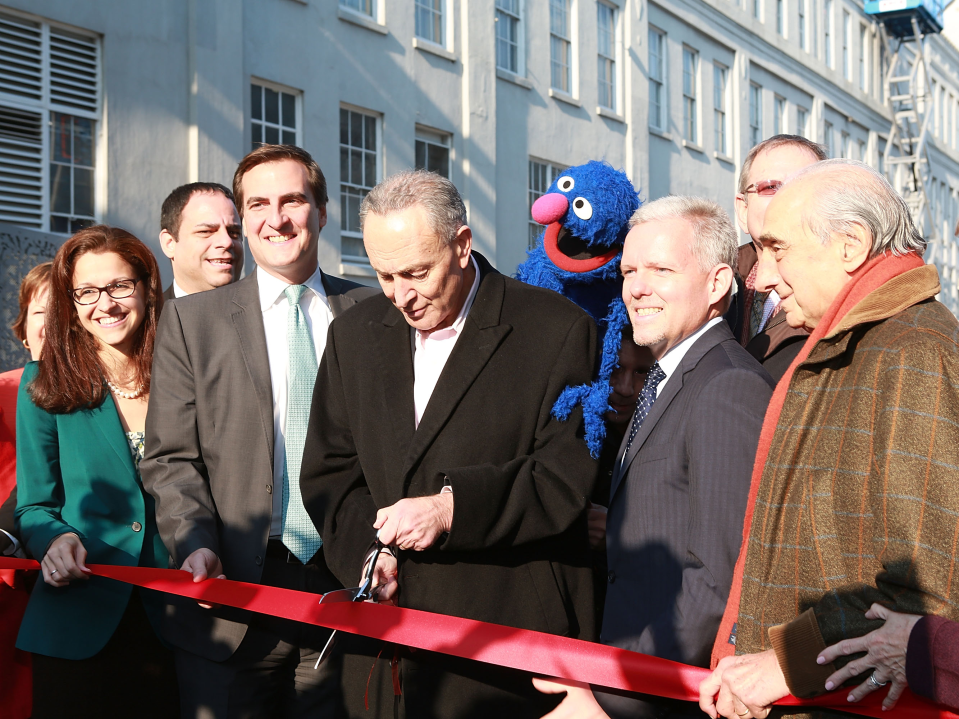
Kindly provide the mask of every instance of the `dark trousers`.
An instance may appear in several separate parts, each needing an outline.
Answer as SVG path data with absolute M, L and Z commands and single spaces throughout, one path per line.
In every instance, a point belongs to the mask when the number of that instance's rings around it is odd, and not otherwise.
M 338 719 L 345 716 L 341 686 L 342 654 L 336 651 L 315 671 L 314 665 L 330 634 L 329 629 L 251 613 L 246 635 L 233 655 L 223 662 L 216 662 L 182 650 L 176 650 L 176 670 L 180 687 L 182 714 L 185 719 L 306 719 Z M 290 562 L 281 544 L 270 540 L 260 584 L 315 593 L 323 593 L 340 587 L 327 567 L 320 551 L 312 564 L 304 566 L 294 559 Z
M 72 660 L 33 654 L 33 719 L 104 719 L 136 717 L 146 719 L 175 719 L 180 716 L 177 697 L 177 684 L 172 652 L 162 645 L 147 617 L 138 590 L 134 589 L 127 607 L 115 632 L 102 650 L 88 659 Z

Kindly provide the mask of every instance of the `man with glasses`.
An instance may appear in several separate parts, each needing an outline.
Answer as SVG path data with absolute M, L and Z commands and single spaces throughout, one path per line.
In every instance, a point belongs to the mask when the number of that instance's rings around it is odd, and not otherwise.
M 735 203 L 737 219 L 741 230 L 752 240 L 741 246 L 738 255 L 737 292 L 726 318 L 740 342 L 765 368 L 778 381 L 800 350 L 808 333 L 802 328 L 791 328 L 785 321 L 785 314 L 780 312 L 780 299 L 773 288 L 757 284 L 756 267 L 758 254 L 761 250 L 759 239 L 767 206 L 786 179 L 807 166 L 826 159 L 825 147 L 800 136 L 779 134 L 754 146 L 747 155 L 742 167 Z

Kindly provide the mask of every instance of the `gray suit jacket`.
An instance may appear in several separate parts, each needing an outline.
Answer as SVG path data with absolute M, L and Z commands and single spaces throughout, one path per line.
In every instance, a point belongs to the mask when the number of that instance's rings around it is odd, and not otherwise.
M 761 365 L 740 346 L 724 321 L 706 331 L 688 350 L 674 374 L 666 381 L 622 464 L 617 463 L 612 480 L 607 526 L 608 583 L 601 639 L 602 643 L 698 666 L 708 666 L 712 644 L 724 610 L 739 549 L 752 468 L 764 415 L 775 384 Z M 646 702 L 599 692 L 596 696 L 611 717 L 659 716 L 669 713 L 700 713 L 698 707 Z
M 237 283 L 167 302 L 160 320 L 154 354 L 144 457 L 140 465 L 144 488 L 155 497 L 159 533 L 177 566 L 196 549 L 209 548 L 219 556 L 228 578 L 257 584 L 260 580 L 272 514 L 274 432 L 272 386 L 256 275 L 256 271 Z M 173 645 L 216 661 L 230 657 L 246 633 L 246 613 L 226 608 L 203 610 L 191 601 L 173 602 L 165 629 L 166 637 Z M 378 290 L 324 275 L 323 280 L 334 318 Z

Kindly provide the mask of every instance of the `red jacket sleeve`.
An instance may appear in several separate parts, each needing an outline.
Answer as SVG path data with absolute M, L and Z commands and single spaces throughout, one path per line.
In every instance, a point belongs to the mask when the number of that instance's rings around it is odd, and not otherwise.
M 959 624 L 937 616 L 926 616 L 919 620 L 913 628 L 909 638 L 906 659 L 907 682 L 912 691 L 937 703 L 948 707 L 954 711 L 959 710 Z

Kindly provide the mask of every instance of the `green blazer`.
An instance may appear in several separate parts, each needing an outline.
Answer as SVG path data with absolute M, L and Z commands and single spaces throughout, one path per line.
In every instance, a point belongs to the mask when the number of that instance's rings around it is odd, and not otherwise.
M 168 555 L 156 528 L 153 498 L 144 492 L 112 396 L 98 407 L 56 415 L 36 407 L 26 389 L 37 373 L 37 362 L 26 365 L 20 385 L 17 404 L 17 476 L 18 494 L 16 520 L 19 536 L 30 554 L 40 561 L 53 538 L 70 531 L 79 535 L 87 551 L 87 563 L 129 566 L 168 567 Z M 114 633 L 130 599 L 133 586 L 105 578 L 93 577 L 56 589 L 39 578 L 32 593 L 17 639 L 18 649 L 73 660 L 91 657 L 103 648 Z M 140 590 L 154 629 L 159 629 L 163 608 L 160 594 Z

